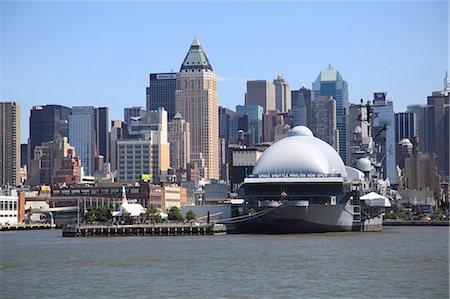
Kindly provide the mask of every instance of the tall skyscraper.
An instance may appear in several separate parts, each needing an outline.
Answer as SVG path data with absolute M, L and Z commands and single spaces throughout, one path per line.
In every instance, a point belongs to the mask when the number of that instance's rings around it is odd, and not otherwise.
M 395 123 L 395 115 L 392 101 L 387 101 L 387 92 L 375 92 L 374 95 L 373 106 L 373 110 L 375 117 L 373 121 L 372 134 L 376 143 L 380 146 L 380 150 L 377 154 L 377 160 L 382 163 L 384 179 L 388 178 L 391 183 L 395 184 L 397 179 L 396 166 L 396 160 Z
M 426 134 L 426 122 L 425 111 L 426 105 L 409 105 L 408 104 L 406 113 L 412 113 L 415 115 L 415 119 L 416 127 L 415 135 L 418 135 L 418 143 L 416 146 L 418 151 L 422 152 L 426 152 L 425 146 Z M 412 141 L 414 140 L 409 140 Z
M 448 180 L 450 165 L 450 147 L 449 143 L 450 137 L 450 123 L 449 119 L 450 115 L 450 107 L 449 92 L 441 91 L 433 92 L 431 96 L 428 96 L 427 103 L 425 110 L 425 135 L 420 142 L 424 143 L 425 151 L 429 153 L 437 153 L 439 175 L 440 173 L 444 180 Z
M 312 114 L 311 103 L 311 90 L 307 88 L 304 84 L 299 90 L 295 90 L 291 91 L 291 96 L 293 115 L 293 125 L 296 126 L 301 125 L 305 126 L 312 127 L 312 117 L 311 112 Z
M 205 179 L 219 179 L 219 149 L 218 114 L 217 76 L 213 71 L 212 67 L 198 39 L 195 38 L 182 64 L 180 71 L 176 77 L 177 82 L 176 99 L 176 110 L 190 123 L 191 135 L 191 155 L 195 155 L 196 158 L 201 156 L 205 161 Z
M 96 132 L 95 127 L 95 108 L 91 106 L 79 106 L 72 108 L 72 112 L 69 119 L 69 140 L 71 145 L 75 147 L 76 152 L 80 159 L 86 175 L 94 175 L 94 161 Z
M 229 152 L 228 148 L 230 143 L 235 142 L 237 133 L 237 131 L 235 128 L 236 113 L 229 109 L 223 107 L 219 107 L 219 142 L 220 140 L 219 152 L 221 172 L 220 178 L 228 182 L 228 172 Z
M 395 135 L 395 139 L 397 145 L 401 140 L 402 140 L 406 138 L 412 141 L 417 133 L 416 121 L 416 117 L 415 113 L 407 112 L 403 112 L 401 113 L 396 113 L 395 116 L 395 129 L 396 127 Z
M 258 105 L 263 107 L 263 113 L 267 112 L 267 111 L 276 109 L 275 98 L 275 85 L 265 80 L 254 80 L 252 81 L 247 81 L 247 88 L 245 96 L 245 106 L 254 105 Z
M 289 85 L 287 81 L 283 78 L 281 74 L 279 74 L 276 79 L 272 80 L 275 87 L 275 97 L 276 109 L 280 112 L 289 112 L 287 111 L 291 109 L 292 100 L 291 102 L 291 90 Z
M 190 162 L 190 124 L 184 120 L 182 116 L 178 113 L 168 124 L 168 141 L 170 145 L 170 166 L 175 170 L 187 170 L 188 166 Z
M 171 119 L 175 116 L 176 112 L 176 99 L 175 95 L 176 87 L 176 73 L 151 73 L 149 76 L 149 86 L 147 87 L 146 98 L 147 103 L 146 107 L 148 111 L 153 110 L 158 110 L 158 108 L 162 107 L 166 110 L 168 114 L 168 118 Z
M 71 108 L 58 105 L 47 105 L 43 106 L 34 106 L 31 110 L 30 114 L 29 129 L 30 134 L 29 138 L 29 159 L 33 159 L 34 149 L 37 145 L 40 145 L 44 142 L 55 140 L 55 137 L 69 137 L 69 117 L 71 112 Z
M 338 134 L 336 120 L 336 102 L 332 96 L 319 96 L 312 104 L 312 113 L 313 117 L 312 126 L 311 130 L 313 131 L 315 137 L 319 138 L 331 145 L 334 149 L 338 150 L 339 144 Z
M 131 118 L 134 117 L 138 117 L 146 110 L 142 107 L 136 106 L 128 108 L 124 108 L 124 121 L 129 127 L 131 124 Z
M 95 109 L 95 117 L 96 139 L 96 146 L 98 150 L 98 154 L 103 156 L 103 160 L 105 163 L 110 161 L 109 154 L 110 145 L 109 138 L 110 138 L 109 133 L 108 107 L 99 107 Z
M 338 71 L 333 69 L 330 64 L 325 70 L 321 71 L 315 82 L 312 83 L 313 99 L 317 100 L 319 96 L 333 96 L 333 98 L 336 102 L 336 118 L 339 137 L 339 153 L 345 164 L 347 164 L 349 160 L 349 142 L 347 129 L 348 127 L 348 110 L 349 106 L 348 93 L 348 86 L 346 81 L 342 77 Z
M 13 186 L 17 186 L 21 183 L 20 178 L 20 122 L 20 105 L 16 102 L 0 102 L 0 187 L 9 184 Z

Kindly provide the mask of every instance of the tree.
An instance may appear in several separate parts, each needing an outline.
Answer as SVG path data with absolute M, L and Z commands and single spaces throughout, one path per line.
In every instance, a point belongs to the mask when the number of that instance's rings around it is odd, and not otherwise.
M 85 218 L 87 222 L 91 223 L 95 221 L 96 221 L 97 217 L 96 219 L 96 212 L 94 208 L 92 207 L 88 207 L 87 211 L 86 212 Z
M 104 205 L 102 205 L 98 207 L 95 212 L 97 221 L 102 222 L 106 222 L 112 218 L 112 216 L 110 208 Z
M 190 209 L 186 214 L 186 218 L 188 221 L 193 220 L 195 220 L 197 217 L 195 213 Z
M 183 215 L 181 211 L 178 207 L 174 206 L 170 208 L 168 214 L 168 219 L 171 220 L 179 221 L 183 221 L 184 219 Z
M 160 213 L 155 206 L 151 205 L 147 208 L 147 210 L 146 215 L 147 213 L 148 220 L 153 222 L 160 223 L 163 221 Z

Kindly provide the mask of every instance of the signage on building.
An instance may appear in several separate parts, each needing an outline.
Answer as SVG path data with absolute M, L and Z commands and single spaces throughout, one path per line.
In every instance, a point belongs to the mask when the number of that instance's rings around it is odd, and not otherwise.
M 374 103 L 375 105 L 380 104 L 386 104 L 386 98 L 387 92 L 374 92 Z
M 152 179 L 152 174 L 142 174 L 141 177 L 142 181 L 147 182 L 151 181 Z
M 295 174 L 289 173 L 291 174 L 263 174 L 251 175 L 248 177 L 253 178 L 301 178 L 323 178 L 336 177 L 340 177 L 342 176 L 338 173 L 324 174 Z
M 160 80 L 165 79 L 163 80 L 172 79 L 176 79 L 176 74 L 157 74 L 156 77 L 157 80 Z

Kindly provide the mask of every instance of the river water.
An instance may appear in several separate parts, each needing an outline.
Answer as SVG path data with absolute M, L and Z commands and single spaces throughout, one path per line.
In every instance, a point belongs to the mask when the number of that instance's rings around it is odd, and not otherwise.
M 449 227 L 385 227 L 381 233 L 333 233 L 290 235 L 234 235 L 212 236 L 79 238 L 61 238 L 61 230 L 0 232 L 0 298 L 99 298 L 103 297 L 152 298 L 314 298 L 449 298 Z

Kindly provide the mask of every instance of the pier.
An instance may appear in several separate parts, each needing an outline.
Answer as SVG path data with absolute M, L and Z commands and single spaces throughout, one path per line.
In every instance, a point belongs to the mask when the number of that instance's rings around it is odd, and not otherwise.
M 383 221 L 383 226 L 449 226 L 449 221 L 447 220 L 433 220 L 429 221 L 423 220 L 400 220 L 390 219 L 386 219 L 384 220 Z
M 219 224 L 178 223 L 162 223 L 160 224 L 144 224 L 122 225 L 76 225 L 63 227 L 62 232 L 62 237 L 108 237 L 131 236 L 177 236 L 200 235 L 215 235 L 226 234 L 227 230 L 226 226 Z
M 0 225 L 0 231 L 7 231 L 24 230 L 28 230 L 47 229 L 52 229 L 56 228 L 56 226 L 49 223 L 38 223 L 36 224 L 22 224 L 4 225 Z

